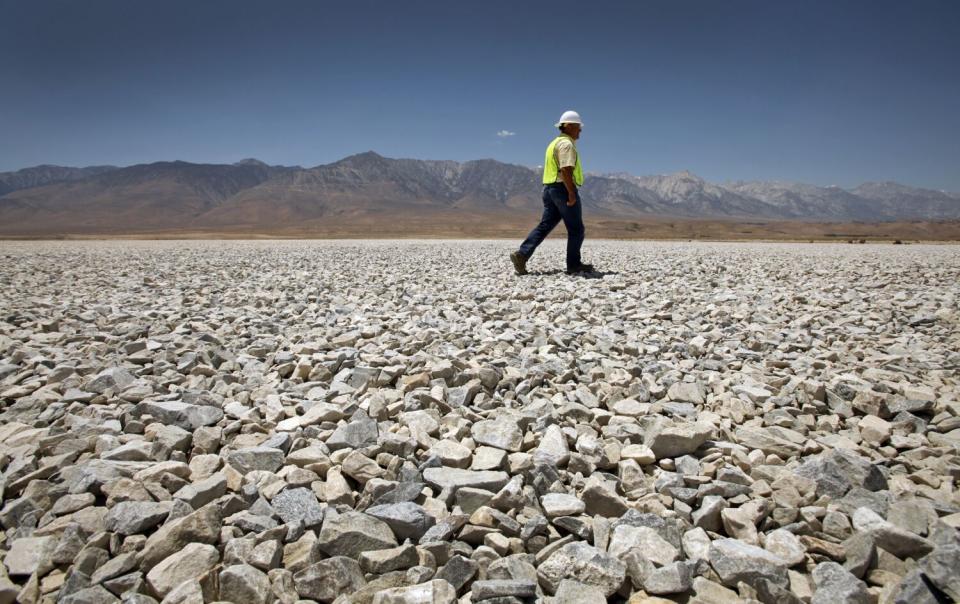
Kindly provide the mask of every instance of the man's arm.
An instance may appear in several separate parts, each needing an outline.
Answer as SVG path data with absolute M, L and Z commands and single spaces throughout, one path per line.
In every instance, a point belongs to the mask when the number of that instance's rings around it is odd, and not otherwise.
M 567 206 L 574 206 L 576 203 L 576 190 L 573 178 L 573 167 L 563 167 L 561 170 L 561 176 L 568 194 Z

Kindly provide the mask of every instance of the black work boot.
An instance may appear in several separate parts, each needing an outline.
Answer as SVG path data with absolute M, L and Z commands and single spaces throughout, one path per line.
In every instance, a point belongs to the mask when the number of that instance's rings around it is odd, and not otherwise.
M 518 251 L 515 251 L 510 254 L 510 258 L 512 262 L 515 269 L 517 275 L 524 275 L 528 274 L 526 267 L 526 263 L 527 259 Z
M 572 275 L 576 274 L 591 273 L 595 272 L 593 265 L 587 264 L 580 264 L 579 266 L 567 269 L 566 273 Z

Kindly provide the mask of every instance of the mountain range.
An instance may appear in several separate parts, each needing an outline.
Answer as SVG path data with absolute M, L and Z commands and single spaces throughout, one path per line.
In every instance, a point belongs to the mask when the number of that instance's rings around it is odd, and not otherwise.
M 180 161 L 148 163 L 126 167 L 100 166 L 74 168 L 45 165 L 0 174 L 0 234 L 110 234 L 186 230 L 220 231 L 247 230 L 361 228 L 367 224 L 392 224 L 399 229 L 432 223 L 467 223 L 495 218 L 531 221 L 540 212 L 540 170 L 486 159 L 464 162 L 386 158 L 371 151 L 317 167 L 273 166 L 251 158 L 232 164 L 199 164 Z M 853 189 L 786 182 L 745 182 L 711 183 L 687 171 L 664 175 L 589 174 L 581 190 L 587 216 L 609 220 L 666 219 L 678 218 L 753 221 L 802 221 L 813 222 L 952 221 L 960 219 L 960 194 L 906 186 L 892 182 L 865 183 Z

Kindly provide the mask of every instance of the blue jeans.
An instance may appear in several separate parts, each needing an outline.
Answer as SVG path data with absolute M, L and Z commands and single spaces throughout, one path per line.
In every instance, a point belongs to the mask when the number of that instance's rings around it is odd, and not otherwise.
M 585 237 L 585 229 L 582 218 L 582 204 L 578 190 L 576 194 L 577 203 L 573 206 L 567 206 L 568 194 L 564 183 L 554 183 L 543 187 L 543 199 L 544 211 L 540 222 L 529 234 L 518 250 L 525 258 L 529 259 L 537 248 L 560 221 L 564 222 L 568 235 L 567 240 L 566 263 L 568 270 L 575 269 L 581 265 L 581 258 L 580 249 Z

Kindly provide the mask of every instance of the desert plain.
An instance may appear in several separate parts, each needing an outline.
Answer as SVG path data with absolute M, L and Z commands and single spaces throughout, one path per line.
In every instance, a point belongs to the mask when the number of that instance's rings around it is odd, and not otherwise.
M 516 241 L 201 241 L 0 241 L 0 602 L 487 603 L 941 602 L 960 599 L 960 310 L 960 247 L 953 245 L 734 243 L 588 240 L 583 251 L 602 273 L 580 278 L 562 273 L 563 240 L 551 239 L 533 256 L 530 276 L 515 276 L 507 258 Z

